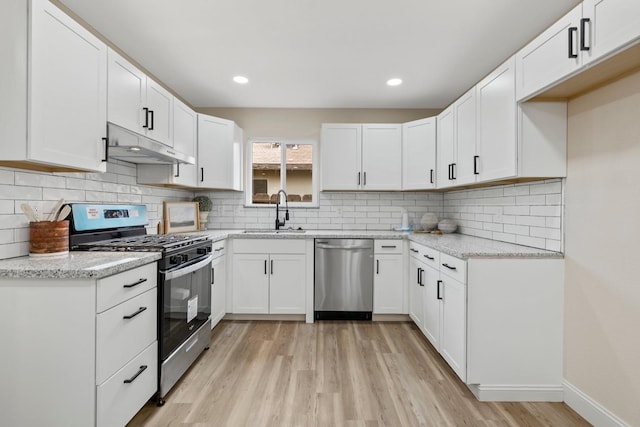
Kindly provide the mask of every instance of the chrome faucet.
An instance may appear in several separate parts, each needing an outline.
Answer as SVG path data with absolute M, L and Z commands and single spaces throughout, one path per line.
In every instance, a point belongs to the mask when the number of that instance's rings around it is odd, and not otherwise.
M 285 225 L 286 221 L 289 220 L 288 201 L 288 197 L 286 192 L 282 189 L 280 189 L 277 194 L 276 206 L 276 210 L 275 229 L 278 230 Z M 279 220 L 279 213 L 280 197 L 280 193 L 284 194 L 286 206 L 285 215 L 285 219 L 282 221 Z

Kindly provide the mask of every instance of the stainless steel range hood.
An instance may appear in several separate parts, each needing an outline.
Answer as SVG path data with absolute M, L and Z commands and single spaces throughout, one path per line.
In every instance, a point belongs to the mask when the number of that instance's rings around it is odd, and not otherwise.
M 108 157 L 132 163 L 141 164 L 173 164 L 178 163 L 195 164 L 195 158 L 186 154 L 178 152 L 163 144 L 147 137 L 128 130 L 111 123 L 107 123 L 109 140 L 109 148 Z

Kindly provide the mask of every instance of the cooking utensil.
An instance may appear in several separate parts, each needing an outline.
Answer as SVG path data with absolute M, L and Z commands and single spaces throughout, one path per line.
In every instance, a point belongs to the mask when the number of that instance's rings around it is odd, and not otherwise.
M 37 222 L 37 218 L 35 213 L 30 205 L 24 203 L 20 206 L 23 212 L 30 222 Z
M 48 218 L 48 221 L 55 221 L 61 208 L 64 203 L 64 199 L 62 197 L 55 205 L 52 210 Z
M 71 211 L 71 207 L 69 205 L 65 205 L 60 211 L 58 215 L 56 220 L 58 221 L 62 221 L 63 220 L 68 216 Z

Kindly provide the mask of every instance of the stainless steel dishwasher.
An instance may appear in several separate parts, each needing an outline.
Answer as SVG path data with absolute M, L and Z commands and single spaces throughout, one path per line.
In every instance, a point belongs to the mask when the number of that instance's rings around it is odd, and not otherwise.
M 315 239 L 315 292 L 314 309 L 315 319 L 358 319 L 371 320 L 373 305 L 373 257 L 374 247 L 372 239 Z

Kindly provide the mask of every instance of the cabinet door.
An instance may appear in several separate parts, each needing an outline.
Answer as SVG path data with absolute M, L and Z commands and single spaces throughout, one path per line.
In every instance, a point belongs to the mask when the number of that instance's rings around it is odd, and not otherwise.
M 233 164 L 234 154 L 233 148 L 234 126 L 234 122 L 225 119 L 199 114 L 198 119 L 198 186 L 204 188 L 227 189 L 232 189 L 234 184 Z
M 517 104 L 515 100 L 515 60 L 511 58 L 495 70 L 477 85 L 477 153 L 478 182 L 487 181 L 511 177 L 515 176 L 517 172 L 517 160 L 516 156 L 517 138 L 516 132 L 517 114 Z
M 516 95 L 518 101 L 524 100 L 534 94 L 543 90 L 579 69 L 582 65 L 579 50 L 579 36 L 578 32 L 582 15 L 582 3 L 555 23 L 516 54 L 517 67 L 518 73 L 517 78 Z
M 197 114 L 187 106 L 179 100 L 175 99 L 173 113 L 173 146 L 176 151 L 195 157 L 197 148 Z M 197 165 L 179 164 L 175 164 L 173 168 L 174 183 L 181 185 L 192 187 L 196 186 Z
M 172 128 L 174 96 L 153 80 L 149 78 L 147 80 L 147 88 L 146 92 L 147 98 L 146 106 L 149 110 L 149 123 L 147 129 L 147 136 L 168 146 L 173 147 L 173 137 Z
M 33 160 L 76 168 L 81 170 L 102 171 L 107 169 L 104 161 L 106 129 L 107 78 L 106 74 L 107 52 L 106 45 L 57 8 L 47 1 L 34 1 L 31 10 L 30 67 L 30 98 L 28 103 L 30 128 L 29 139 L 29 155 Z
M 476 148 L 477 129 L 476 122 L 476 87 L 474 87 L 456 101 L 454 106 L 455 112 L 455 134 L 457 154 L 455 160 L 453 171 L 453 176 L 457 185 L 462 185 L 476 182 Z
M 362 125 L 358 124 L 323 124 L 321 132 L 321 150 L 322 190 L 356 190 L 361 188 L 362 177 L 361 172 L 362 165 L 361 160 L 362 138 L 361 139 Z
M 305 309 L 306 296 L 304 279 L 306 276 L 306 255 L 278 255 L 270 255 L 269 268 L 270 285 L 269 298 L 269 312 L 272 314 L 305 314 Z
M 268 255 L 264 254 L 236 254 L 233 258 L 233 313 L 246 313 L 269 314 L 269 286 L 268 263 Z
M 439 279 L 439 271 L 426 265 L 424 268 L 423 281 L 424 286 L 423 293 L 423 305 L 424 309 L 423 328 L 423 332 L 427 338 L 436 349 L 440 350 L 440 334 L 442 311 L 441 313 L 442 287 Z
M 410 256 L 409 265 L 409 316 L 420 329 L 423 330 L 424 320 L 423 295 L 423 288 L 422 284 L 423 276 L 422 271 L 423 273 L 424 265 L 414 258 Z
M 402 166 L 402 190 L 419 190 L 435 188 L 436 176 L 436 118 L 432 117 L 425 119 L 419 120 L 403 124 L 402 133 L 402 153 L 403 157 Z
M 211 301 L 211 328 L 215 327 L 224 316 L 226 313 L 226 256 L 223 255 L 213 260 L 212 267 Z
M 437 116 L 437 188 L 444 188 L 454 186 L 455 182 L 452 178 L 451 172 L 452 164 L 455 163 L 455 154 L 456 150 L 455 141 L 455 135 L 454 106 L 452 105 Z
M 466 382 L 466 286 L 463 284 L 445 275 L 441 275 L 442 320 L 440 348 L 440 352 L 443 357 L 462 380 Z
M 380 314 L 399 314 L 406 313 L 404 306 L 404 296 L 405 292 L 403 268 L 403 259 L 402 255 L 376 255 L 374 282 L 374 305 L 373 312 Z
M 364 124 L 362 132 L 362 190 L 400 190 L 402 183 L 402 128 L 400 124 Z
M 145 129 L 142 127 L 145 122 L 145 114 L 144 110 L 146 99 L 146 75 L 141 71 L 113 50 L 109 48 L 108 53 L 108 121 L 129 130 L 139 133 L 144 133 Z
M 583 5 L 583 15 L 588 21 L 581 25 L 585 31 L 585 35 L 580 35 L 586 39 L 585 44 L 590 50 L 582 52 L 585 56 L 583 63 L 596 60 L 619 49 L 640 37 L 640 1 L 636 0 L 584 0 Z

